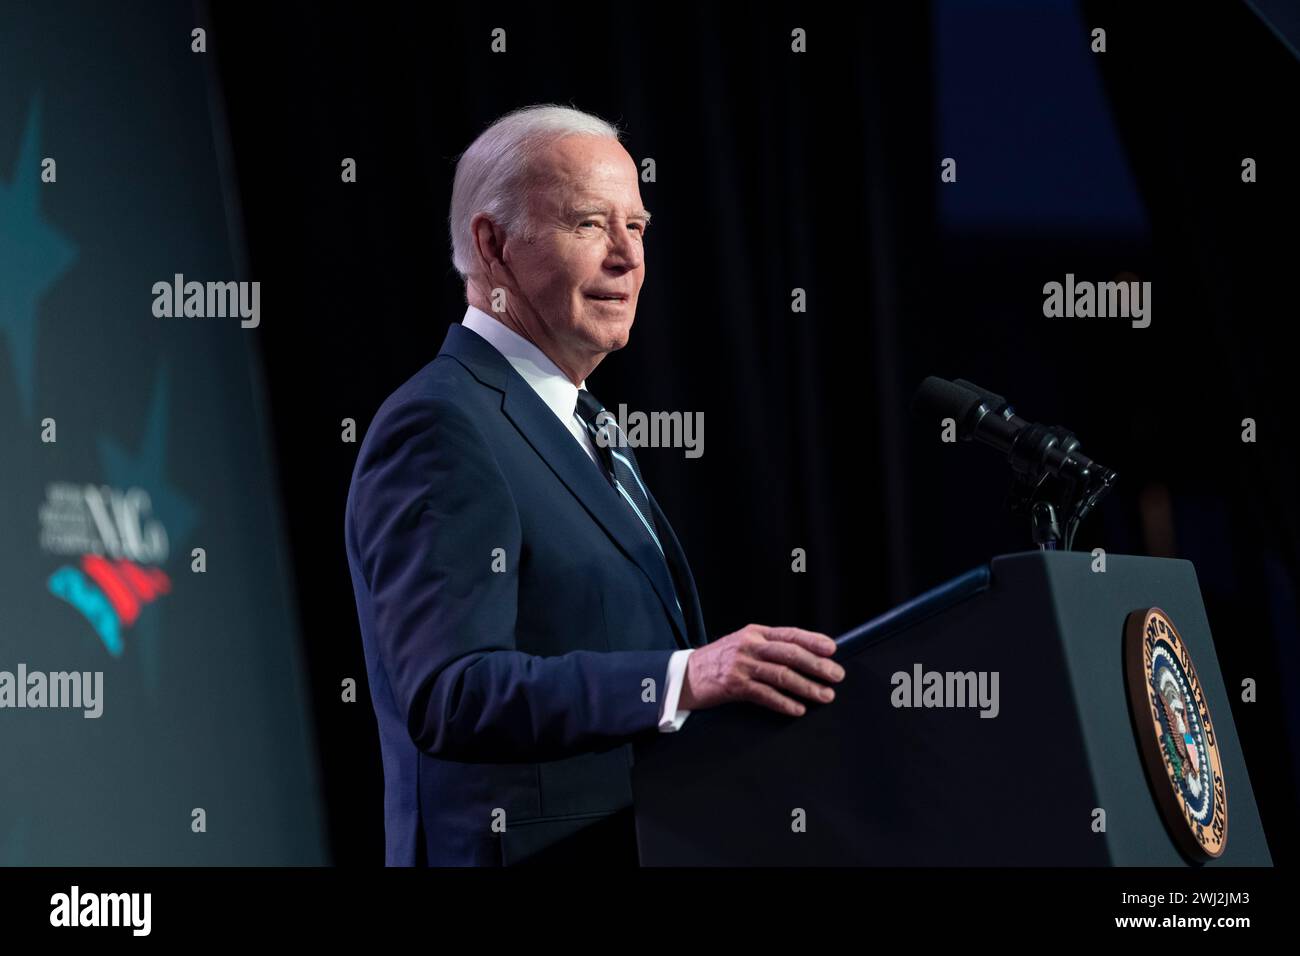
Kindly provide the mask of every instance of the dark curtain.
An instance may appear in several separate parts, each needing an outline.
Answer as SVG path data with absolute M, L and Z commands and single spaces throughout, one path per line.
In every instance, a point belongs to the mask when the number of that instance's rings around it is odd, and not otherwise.
M 1295 508 L 1273 450 L 1244 461 L 1226 433 L 1199 447 L 1190 407 L 1225 424 L 1245 406 L 1285 427 L 1284 352 L 1266 330 L 1285 321 L 1271 306 L 1264 264 L 1281 264 L 1281 248 L 1247 235 L 1269 219 L 1263 189 L 1243 212 L 1201 206 L 1199 193 L 1151 183 L 1168 172 L 1168 138 L 1152 144 L 1151 116 L 1187 121 L 1186 136 L 1204 145 L 1211 128 L 1190 121 L 1198 95 L 1117 73 L 1115 107 L 1153 218 L 1153 242 L 940 234 L 930 4 L 625 6 L 216 5 L 212 15 L 255 278 L 264 282 L 262 344 L 317 712 L 336 861 L 373 863 L 380 858 L 382 778 L 343 543 L 343 507 L 357 446 L 339 440 L 344 417 L 363 431 L 383 398 L 435 355 L 448 325 L 464 315 L 463 290 L 449 262 L 446 221 L 455 158 L 489 122 L 511 109 L 538 102 L 570 104 L 619 123 L 634 160 L 654 159 L 657 181 L 640 186 L 655 221 L 647 240 L 647 274 L 629 347 L 607 358 L 589 384 L 608 406 L 705 413 L 704 456 L 691 461 L 677 449 L 641 450 L 638 460 L 691 558 L 711 634 L 722 635 L 755 620 L 838 633 L 995 554 L 1031 547 L 1027 528 L 1001 511 L 1006 469 L 970 448 L 950 458 L 916 435 L 908 416 L 909 394 L 924 374 L 971 378 L 1012 397 L 1028 417 L 1072 426 L 1125 483 L 1077 542 L 1125 553 L 1163 553 L 1142 517 L 1152 494 L 1175 495 L 1194 551 L 1196 530 L 1231 527 L 1239 575 L 1258 572 L 1247 555 L 1274 555 L 1283 593 L 1295 594 Z M 1162 275 L 1160 309 L 1185 330 L 1135 346 L 1109 329 L 1085 336 L 1014 319 L 1040 308 L 1044 280 L 1103 269 Z M 1272 763 L 1265 827 L 1282 828 L 1290 765 L 1276 756 L 1284 720 L 1274 680 L 1272 711 L 1236 712 L 1252 768 Z M 1225 653 L 1224 632 L 1240 620 L 1211 613 L 1230 690 L 1246 671 L 1267 676 L 1278 624 L 1261 610 Z M 1216 233 L 1245 239 L 1225 261 L 1204 245 Z M 359 705 L 339 704 L 340 681 L 353 676 L 363 688 Z M 1243 612 L 1252 594 L 1226 591 L 1224 614 Z M 358 160 L 358 183 L 340 183 L 342 158 Z M 507 53 L 490 52 L 491 30 L 506 30 Z M 792 30 L 806 30 L 808 53 L 792 53 Z M 807 573 L 791 571 L 793 549 L 805 550 Z M 792 290 L 805 290 L 807 311 L 791 311 Z M 1246 23 L 1234 42 L 1261 43 Z

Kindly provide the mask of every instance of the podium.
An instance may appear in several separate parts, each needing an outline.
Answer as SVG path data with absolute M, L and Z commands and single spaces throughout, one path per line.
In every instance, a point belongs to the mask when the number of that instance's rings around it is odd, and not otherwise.
M 1089 553 L 1033 551 L 998 557 L 839 637 L 835 658 L 847 671 L 831 704 L 812 703 L 802 717 L 789 717 L 743 702 L 692 714 L 679 731 L 638 746 L 632 774 L 637 837 L 641 865 L 1094 866 L 1269 866 L 1271 861 L 1191 562 L 1108 554 L 1103 571 Z M 1179 696 L 1174 672 L 1155 670 L 1158 687 L 1131 689 L 1129 669 L 1141 664 L 1125 631 L 1131 614 L 1156 607 L 1173 623 L 1200 685 Z M 1204 818 L 1227 829 L 1217 858 L 1198 851 L 1187 809 L 1173 807 L 1172 772 L 1213 805 L 1213 775 L 1219 774 L 1224 802 Z M 1152 715 L 1189 732 L 1181 752 L 1177 733 L 1158 736 Z M 1197 731 L 1218 749 L 1215 762 L 1194 742 Z M 1197 712 L 1213 718 L 1202 727 Z

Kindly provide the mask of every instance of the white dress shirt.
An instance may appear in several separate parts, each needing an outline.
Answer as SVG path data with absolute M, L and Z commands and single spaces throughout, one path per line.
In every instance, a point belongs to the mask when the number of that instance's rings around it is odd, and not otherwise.
M 469 304 L 462 325 L 479 335 L 500 352 L 564 425 L 595 464 L 603 469 L 585 425 L 576 414 L 578 391 L 586 385 L 575 386 L 561 370 L 534 344 L 507 327 L 493 316 Z M 669 661 L 659 715 L 658 729 L 663 733 L 679 730 L 691 712 L 677 707 L 685 675 L 687 660 L 693 648 L 674 651 Z

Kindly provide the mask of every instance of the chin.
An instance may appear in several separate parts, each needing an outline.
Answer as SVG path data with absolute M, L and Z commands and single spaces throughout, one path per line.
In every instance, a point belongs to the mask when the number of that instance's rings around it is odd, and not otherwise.
M 614 322 L 605 321 L 597 323 L 591 330 L 590 341 L 598 346 L 600 351 L 609 352 L 624 348 L 628 343 L 633 320 Z
M 602 350 L 608 352 L 620 350 L 628 344 L 629 336 L 626 331 L 620 335 L 612 336 L 607 339 Z
M 615 340 L 614 348 L 621 348 L 627 345 L 630 338 L 630 334 L 634 320 L 629 320 L 616 334 L 611 337 Z

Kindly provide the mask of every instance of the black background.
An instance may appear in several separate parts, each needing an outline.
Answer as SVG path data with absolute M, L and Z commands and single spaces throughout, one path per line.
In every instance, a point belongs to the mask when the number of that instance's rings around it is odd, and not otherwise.
M 1008 473 L 990 452 L 940 444 L 908 418 L 911 391 L 926 374 L 968 378 L 1010 397 L 1026 418 L 1070 426 L 1087 451 L 1121 473 L 1120 487 L 1078 535 L 1077 548 L 1188 558 L 1196 564 L 1229 692 L 1248 677 L 1259 682 L 1259 702 L 1232 708 L 1276 863 L 1295 859 L 1297 521 L 1292 329 L 1296 316 L 1296 60 L 1246 6 L 1083 5 L 1081 21 L 1106 25 L 1110 49 L 1095 60 L 1120 140 L 1150 222 L 1145 237 L 1083 229 L 961 231 L 944 228 L 937 206 L 939 159 L 933 4 L 906 3 L 851 6 L 577 6 L 218 4 L 209 14 L 229 118 L 253 275 L 264 282 L 262 346 L 321 747 L 333 856 L 341 865 L 382 861 L 382 771 L 369 698 L 341 705 L 340 681 L 351 676 L 364 688 L 364 664 L 343 545 L 343 508 L 357 446 L 339 440 L 344 417 L 364 429 L 383 398 L 436 354 L 448 325 L 464 314 L 463 292 L 449 260 L 446 220 L 455 158 L 493 118 L 530 102 L 568 103 L 620 124 L 631 156 L 655 158 L 658 180 L 640 187 L 655 224 L 647 240 L 647 272 L 629 349 L 610 355 L 590 381 L 607 406 L 705 412 L 705 456 L 644 449 L 638 459 L 692 561 L 711 635 L 720 636 L 753 621 L 840 632 L 995 554 L 1031 547 L 1027 527 L 1001 510 Z M 1042 317 L 1042 284 L 1070 273 L 1103 281 L 1123 272 L 1154 283 L 1152 328 L 1137 331 L 1124 322 L 1052 322 Z M 808 30 L 809 54 L 789 53 L 791 27 Z M 1240 182 L 1241 157 L 1258 159 L 1259 183 Z M 1112 188 L 1099 173 L 1095 182 L 1059 181 L 1060 190 Z M 790 313 L 791 288 L 807 289 L 809 312 Z M 358 160 L 358 183 L 340 183 L 342 157 Z M 509 53 L 491 54 L 489 32 L 505 27 Z M 1240 442 L 1242 418 L 1258 421 L 1259 443 Z M 808 574 L 790 573 L 794 547 L 807 549 Z

